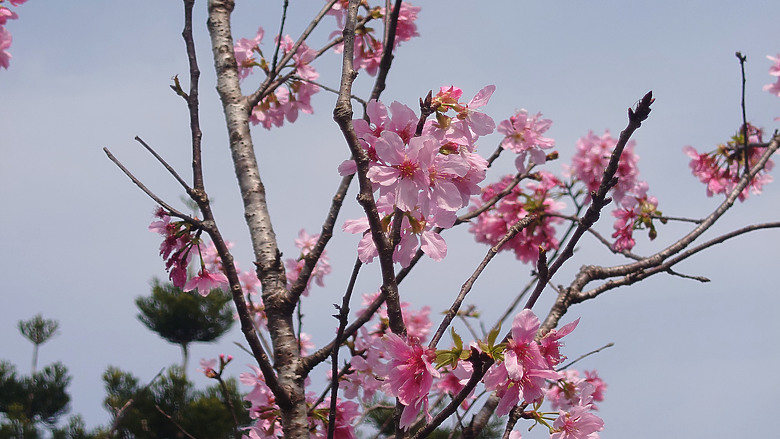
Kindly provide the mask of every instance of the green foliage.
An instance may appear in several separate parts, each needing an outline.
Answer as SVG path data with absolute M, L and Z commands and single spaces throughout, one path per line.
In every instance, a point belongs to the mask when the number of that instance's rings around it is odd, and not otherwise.
M 485 342 L 481 341 L 477 342 L 480 349 L 491 358 L 498 361 L 503 361 L 504 357 L 503 354 L 508 343 L 503 342 L 495 345 L 496 340 L 501 330 L 500 325 L 490 331 Z
M 218 289 L 212 290 L 208 296 L 204 297 L 195 292 L 185 292 L 169 283 L 163 283 L 155 279 L 153 285 L 151 297 L 138 297 L 135 302 L 140 311 L 138 317 L 144 325 L 165 339 L 172 343 L 184 345 L 194 342 L 208 342 L 213 341 L 229 330 L 234 321 L 232 308 L 226 305 L 232 300 L 230 295 Z
M 49 425 L 54 425 L 59 417 L 67 412 L 70 399 L 66 389 L 71 379 L 68 375 L 65 366 L 58 362 L 48 366 L 28 377 L 18 377 L 14 365 L 4 361 L 0 361 L 0 412 L 5 413 L 9 419 L 16 419 L 31 423 L 42 422 Z
M 131 374 L 110 366 L 103 377 L 108 395 L 105 400 L 105 405 L 114 416 L 117 427 L 115 438 L 155 439 L 186 437 L 183 430 L 200 439 L 233 438 L 235 425 L 233 415 L 226 406 L 218 382 L 202 391 L 195 390 L 192 383 L 186 379 L 179 368 L 173 367 L 147 385 L 139 385 L 139 380 Z M 235 410 L 240 425 L 248 425 L 250 421 L 248 414 L 234 379 L 225 381 L 231 403 Z
M 71 379 L 64 365 L 58 362 L 48 366 L 28 377 L 18 375 L 14 365 L 5 361 L 0 361 L 0 412 L 5 416 L 0 423 L 0 439 L 37 439 L 43 437 L 39 427 L 39 423 L 51 430 L 52 439 L 86 439 L 94 437 L 86 431 L 80 418 L 74 416 L 66 428 L 60 429 L 54 428 L 59 418 L 67 412 L 70 397 L 66 390 Z
M 455 347 L 449 350 L 437 350 L 435 362 L 437 368 L 448 366 L 452 369 L 456 368 L 459 360 L 467 360 L 470 356 L 470 350 L 463 350 L 463 345 L 461 337 L 456 332 L 453 327 L 451 329 L 451 333 Z
M 21 333 L 29 340 L 37 346 L 45 342 L 55 335 L 59 325 L 58 321 L 49 319 L 44 319 L 41 314 L 38 314 L 28 321 L 21 321 L 18 323 L 18 327 Z

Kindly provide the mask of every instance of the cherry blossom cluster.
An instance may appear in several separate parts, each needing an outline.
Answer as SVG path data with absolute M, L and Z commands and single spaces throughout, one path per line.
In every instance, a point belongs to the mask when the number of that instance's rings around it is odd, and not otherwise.
M 601 137 L 590 131 L 576 142 L 576 152 L 572 159 L 571 169 L 573 176 L 585 184 L 588 193 L 596 191 L 600 186 L 603 174 L 610 160 L 611 155 L 617 143 L 617 139 L 613 138 L 607 129 Z M 624 204 L 624 199 L 634 188 L 638 180 L 639 171 L 637 165 L 639 157 L 634 152 L 635 142 L 630 140 L 625 147 L 620 158 L 617 171 L 615 175 L 618 180 L 617 184 L 613 187 L 610 194 L 615 202 L 620 205 Z
M 418 337 L 408 335 L 404 338 L 387 332 L 380 340 L 374 339 L 362 340 L 366 349 L 364 355 L 353 357 L 352 366 L 357 365 L 356 372 L 348 376 L 351 381 L 354 375 L 362 376 L 371 396 L 378 390 L 395 397 L 404 407 L 400 421 L 400 427 L 407 429 L 422 416 L 430 418 L 428 407 L 430 396 L 438 393 L 453 395 L 461 391 L 474 371 L 469 358 L 476 349 L 496 360 L 483 379 L 486 390 L 494 391 L 500 399 L 495 415 L 502 416 L 521 403 L 532 406 L 535 421 L 548 426 L 552 438 L 598 438 L 597 432 L 603 430 L 603 421 L 592 412 L 596 409 L 592 401 L 602 401 L 605 385 L 595 372 L 589 372 L 583 380 L 576 371 L 559 372 L 554 369 L 566 360 L 560 351 L 563 344 L 560 340 L 577 327 L 578 320 L 548 333 L 537 342 L 535 338 L 541 324 L 531 310 L 524 310 L 514 318 L 510 339 L 496 345 L 495 340 L 498 330 L 493 331 L 486 342 L 472 343 L 465 351 L 459 336 L 453 331 L 454 349 L 436 351 L 423 345 Z M 537 411 L 546 397 L 550 399 L 553 406 L 559 412 L 545 413 Z M 373 381 L 369 378 L 374 373 L 380 381 Z
M 7 52 L 12 43 L 12 36 L 5 26 L 8 20 L 18 19 L 18 14 L 3 4 L 6 0 L 0 0 L 0 67 L 8 69 L 10 64 L 11 54 Z M 7 0 L 13 6 L 16 7 L 26 2 L 28 0 Z
M 553 395 L 553 404 L 561 408 L 554 420 L 547 418 L 545 413 L 535 412 L 534 420 L 549 427 L 552 439 L 577 438 L 598 438 L 598 432 L 603 430 L 603 421 L 593 413 L 594 408 L 592 402 L 597 389 L 596 385 L 600 384 L 598 397 L 603 399 L 604 384 L 594 375 L 593 382 L 578 381 L 569 387 L 570 393 L 565 399 L 549 390 L 549 383 L 567 379 L 566 375 L 554 369 L 566 359 L 560 352 L 562 345 L 561 339 L 573 331 L 580 320 L 570 323 L 557 330 L 552 330 L 536 343 L 535 338 L 541 323 L 531 310 L 525 309 L 514 318 L 510 337 L 502 354 L 503 360 L 494 364 L 484 377 L 484 381 L 486 389 L 495 391 L 500 400 L 495 415 L 504 416 L 520 402 L 538 407 L 547 395 Z
M 294 75 L 283 86 L 279 86 L 261 100 L 251 113 L 250 120 L 255 125 L 259 124 L 269 130 L 272 126 L 281 127 L 284 123 L 285 119 L 290 123 L 296 122 L 299 111 L 308 114 L 312 114 L 311 96 L 319 91 L 319 87 L 310 81 L 319 79 L 319 74 L 310 64 L 316 57 L 316 52 L 303 42 L 296 50 L 292 58 Z M 267 75 L 272 73 L 260 47 L 265 32 L 261 26 L 253 39 L 240 38 L 233 47 L 238 66 L 239 78 L 244 79 L 253 73 L 255 67 L 261 68 Z M 282 56 L 292 51 L 294 42 L 289 35 L 285 35 L 280 42 L 278 35 L 275 39 L 275 44 L 279 44 Z
M 590 395 L 593 401 L 599 402 L 604 400 L 604 395 L 607 385 L 598 375 L 597 371 L 584 371 L 585 376 L 584 379 L 576 369 L 568 369 L 561 372 L 562 376 L 559 380 L 551 382 L 547 388 L 545 398 L 550 401 L 551 405 L 554 410 L 568 410 L 578 403 L 585 387 L 589 385 L 594 387 Z M 592 410 L 599 410 L 595 403 L 591 403 Z
M 311 251 L 319 238 L 320 234 L 309 235 L 305 230 L 301 229 L 294 245 L 302 251 L 297 259 L 289 258 L 285 260 L 286 275 L 289 287 L 293 285 L 298 278 L 300 273 L 303 268 L 305 263 L 304 259 Z M 308 296 L 309 288 L 312 278 L 320 287 L 324 287 L 324 276 L 331 273 L 331 268 L 326 251 L 323 251 L 312 272 L 306 287 L 301 294 Z
M 477 109 L 487 103 L 496 87 L 488 85 L 467 103 L 461 103 L 462 90 L 452 86 L 442 88 L 430 101 L 437 118 L 425 122 L 420 136 L 416 135 L 419 118 L 411 108 L 397 102 L 391 103 L 389 112 L 382 102 L 372 101 L 367 106 L 368 122 L 361 119 L 354 121 L 355 130 L 370 161 L 367 176 L 379 193 L 376 205 L 386 232 L 390 237 L 394 222 L 400 223 L 400 239 L 394 249 L 394 261 L 408 267 L 418 247 L 435 261 L 446 257 L 446 243 L 432 227 L 449 228 L 455 223 L 457 210 L 467 205 L 471 196 L 479 193 L 479 184 L 485 177 L 487 162 L 475 152 L 477 138 L 494 132 L 495 124 L 491 118 Z M 344 230 L 351 233 L 365 233 L 358 247 L 360 261 L 369 262 L 379 253 L 368 230 L 368 220 L 364 218 L 345 222 Z M 356 173 L 355 161 L 343 162 L 339 169 L 341 175 Z
M 379 26 L 379 37 L 374 28 L 364 25 L 356 29 L 354 43 L 354 69 L 364 69 L 370 76 L 375 76 L 379 68 L 383 52 L 382 34 L 385 26 Z M 402 2 L 400 7 L 393 49 L 394 51 L 401 43 L 419 35 L 415 21 L 421 8 L 412 5 L 406 2 Z M 339 0 L 327 14 L 336 16 L 338 30 L 333 32 L 330 37 L 340 36 L 346 19 L 348 0 Z M 370 7 L 366 1 L 361 5 L 364 10 L 367 18 L 374 19 L 385 19 L 389 15 L 384 6 Z M 333 47 L 336 53 L 343 53 L 343 42 Z M 364 17 L 359 15 L 358 22 L 363 21 Z
M 617 183 L 609 192 L 616 206 L 611 215 L 617 219 L 613 225 L 615 230 L 612 236 L 615 240 L 611 247 L 616 251 L 631 250 L 635 244 L 633 230 L 648 229 L 648 236 L 652 240 L 658 235 L 652 220 L 662 213 L 657 210 L 658 200 L 654 197 L 647 195 L 648 186 L 646 182 L 639 180 L 638 162 L 639 156 L 634 152 L 635 142 L 631 140 L 625 147 L 620 157 L 616 173 Z M 602 136 L 598 136 L 591 131 L 585 136 L 579 139 L 576 144 L 577 151 L 572 160 L 570 171 L 573 177 L 585 184 L 588 194 L 586 199 L 590 199 L 590 193 L 597 190 L 600 186 L 604 170 L 608 164 L 612 153 L 618 141 L 607 130 Z
M 726 143 L 718 146 L 714 151 L 701 153 L 691 146 L 687 146 L 682 149 L 691 159 L 689 165 L 694 176 L 698 177 L 701 182 L 706 184 L 706 192 L 709 197 L 715 194 L 725 194 L 731 191 L 738 183 L 745 170 L 745 157 L 743 127 Z M 762 144 L 762 130 L 748 123 L 746 131 L 748 136 L 747 142 L 749 147 L 747 157 L 748 167 L 752 168 L 756 164 L 763 153 L 764 149 L 756 144 Z M 764 168 L 756 175 L 739 195 L 740 202 L 749 197 L 749 193 L 760 194 L 764 185 L 772 181 L 772 176 L 768 175 L 774 165 L 773 161 L 769 160 Z
M 244 438 L 255 439 L 274 439 L 283 437 L 279 407 L 272 392 L 265 382 L 262 372 L 257 366 L 248 365 L 253 371 L 241 373 L 239 377 L 241 383 L 253 388 L 244 398 L 250 404 L 249 415 L 255 421 L 253 425 L 245 428 Z M 356 439 L 354 428 L 355 420 L 360 416 L 360 406 L 355 402 L 338 398 L 336 406 L 335 439 Z M 308 413 L 309 427 L 312 437 L 321 438 L 326 438 L 328 429 L 328 417 L 331 399 L 327 398 L 315 406 L 317 402 L 317 395 L 311 392 L 306 394 L 306 401 L 311 408 Z
M 500 122 L 498 126 L 497 131 L 505 136 L 501 143 L 502 148 L 513 151 L 517 154 L 515 165 L 519 172 L 525 172 L 527 168 L 525 157 L 529 156 L 529 164 L 544 164 L 546 160 L 545 150 L 553 147 L 555 143 L 553 139 L 541 136 L 552 126 L 552 121 L 548 119 L 541 119 L 541 113 L 529 117 L 527 110 L 521 109 L 507 120 Z
M 517 259 L 525 263 L 534 262 L 538 259 L 540 247 L 546 250 L 558 249 L 559 244 L 554 226 L 562 222 L 562 218 L 552 215 L 557 214 L 566 206 L 563 202 L 556 201 L 563 183 L 554 176 L 544 170 L 534 174 L 535 180 L 528 183 L 524 189 L 516 184 L 510 192 L 473 221 L 469 230 L 475 236 L 475 240 L 492 246 L 497 244 L 514 224 L 529 215 L 537 215 L 537 219 L 501 247 L 501 251 L 513 251 Z M 480 208 L 513 183 L 513 176 L 507 175 L 498 182 L 487 186 L 483 189 L 479 199 L 475 201 L 473 210 Z
M 162 208 L 158 208 L 154 216 L 159 219 L 150 223 L 149 230 L 163 235 L 164 239 L 160 247 L 160 254 L 166 262 L 166 269 L 169 273 L 169 277 L 173 285 L 186 291 L 197 289 L 202 296 L 206 296 L 214 288 L 221 288 L 227 284 L 228 280 L 222 272 L 207 266 L 208 257 L 204 258 L 203 243 L 200 238 L 201 232 L 185 221 L 171 221 L 171 217 Z M 193 253 L 197 253 L 200 260 L 200 269 L 197 275 L 188 280 L 188 269 Z

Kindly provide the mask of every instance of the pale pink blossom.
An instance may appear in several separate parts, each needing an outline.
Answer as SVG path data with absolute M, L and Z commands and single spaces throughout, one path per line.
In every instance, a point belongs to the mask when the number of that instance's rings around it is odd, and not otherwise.
M 200 360 L 200 368 L 196 371 L 203 373 L 206 377 L 211 378 L 216 377 L 217 373 L 215 369 L 217 367 L 218 361 L 216 358 L 208 359 L 204 358 Z
M 297 259 L 289 258 L 285 260 L 286 276 L 290 286 L 296 282 L 305 264 L 305 258 L 311 251 L 319 239 L 320 234 L 310 235 L 302 228 L 294 244 L 302 251 Z M 313 279 L 319 287 L 324 287 L 324 277 L 329 274 L 332 270 L 328 260 L 327 252 L 323 250 L 317 262 L 312 270 L 307 284 L 302 293 L 304 296 L 308 296 L 310 283 Z
M 408 149 L 406 148 L 402 139 L 399 135 L 391 131 L 384 131 L 375 144 L 376 151 L 381 164 L 370 168 L 367 175 L 372 181 L 380 186 L 380 194 L 393 193 L 396 205 L 402 210 L 411 211 L 416 208 L 420 191 L 428 189 L 429 183 L 427 170 L 438 151 L 438 146 L 434 138 L 426 137 L 416 137 L 410 140 Z
M 238 68 L 239 79 L 242 80 L 249 76 L 252 72 L 254 67 L 260 65 L 255 58 L 256 54 L 260 53 L 259 44 L 260 46 L 264 34 L 264 30 L 261 26 L 257 32 L 256 36 L 252 39 L 241 38 L 234 44 L 234 52 Z
M 593 408 L 591 403 L 594 386 L 589 383 L 584 383 L 578 403 L 573 406 L 567 411 L 560 410 L 558 419 L 557 417 L 553 423 L 554 432 L 551 435 L 551 439 L 596 439 L 599 437 L 598 432 L 603 430 L 604 423 L 602 419 L 591 412 Z
M 763 90 L 773 94 L 780 97 L 780 54 L 778 54 L 777 57 L 767 56 L 768 59 L 774 63 L 769 70 L 769 74 L 778 78 L 776 82 L 771 84 L 768 84 L 763 87 Z
M 183 291 L 189 291 L 197 289 L 200 295 L 206 297 L 212 289 L 218 288 L 222 289 L 226 287 L 228 283 L 227 277 L 222 272 L 210 272 L 204 267 L 199 271 L 198 275 L 190 279 L 184 286 Z
M 536 164 L 542 164 L 546 162 L 546 153 L 542 150 L 552 148 L 555 143 L 553 139 L 541 136 L 551 127 L 552 121 L 548 119 L 541 119 L 541 112 L 530 118 L 526 109 L 521 109 L 512 117 L 499 123 L 497 131 L 505 136 L 501 143 L 502 147 L 518 154 L 515 163 L 517 170 L 524 173 L 526 167 L 525 162 L 526 156 L 530 155 L 530 162 Z
M 617 143 L 617 139 L 613 138 L 608 130 L 601 136 L 597 136 L 591 130 L 586 136 L 579 139 L 576 144 L 577 151 L 572 160 L 571 168 L 574 176 L 585 184 L 589 193 L 597 190 L 600 186 L 603 173 L 609 162 L 612 153 Z M 615 174 L 619 181 L 611 190 L 611 194 L 616 203 L 621 204 L 627 192 L 635 186 L 638 176 L 637 162 L 639 157 L 634 153 L 635 142 L 631 141 L 625 146 L 618 163 L 618 168 Z

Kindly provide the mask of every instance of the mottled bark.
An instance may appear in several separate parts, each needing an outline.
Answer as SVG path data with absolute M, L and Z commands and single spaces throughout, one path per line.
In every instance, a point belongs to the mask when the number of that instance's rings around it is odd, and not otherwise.
M 282 424 L 286 438 L 308 438 L 308 426 L 303 382 L 304 378 L 300 366 L 301 361 L 294 329 L 292 316 L 295 304 L 287 290 L 285 273 L 268 209 L 264 187 L 260 176 L 249 127 L 250 101 L 241 93 L 230 23 L 230 15 L 234 7 L 233 0 L 210 0 L 209 5 L 208 29 L 210 34 L 217 78 L 217 89 L 223 105 L 228 132 L 231 153 L 243 202 L 245 219 L 249 229 L 258 277 L 262 283 L 262 291 L 271 339 L 274 349 L 274 365 L 279 385 L 285 395 L 276 395 L 281 411 Z

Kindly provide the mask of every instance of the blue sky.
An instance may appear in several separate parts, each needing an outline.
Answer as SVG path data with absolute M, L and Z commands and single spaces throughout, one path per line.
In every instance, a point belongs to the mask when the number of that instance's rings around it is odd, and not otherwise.
M 20 19 L 7 25 L 14 37 L 10 70 L 0 72 L 0 195 L 5 207 L 0 223 L 1 256 L 0 356 L 28 373 L 32 347 L 16 331 L 16 322 L 40 312 L 61 322 L 61 334 L 41 348 L 39 365 L 62 360 L 72 373 L 72 413 L 82 413 L 90 426 L 108 422 L 100 376 L 108 365 L 116 365 L 148 381 L 162 367 L 179 361 L 179 350 L 145 329 L 136 319 L 135 297 L 148 294 L 150 278 L 166 276 L 157 253 L 159 238 L 146 230 L 155 206 L 106 159 L 101 149 L 107 146 L 156 193 L 175 204 L 180 196 L 179 186 L 132 140 L 138 134 L 185 174 L 189 168 L 187 107 L 168 87 L 174 75 L 186 76 L 187 66 L 181 38 L 181 4 L 173 1 L 108 2 L 94 1 L 49 2 L 33 0 L 17 9 Z M 689 172 L 682 146 L 710 149 L 733 134 L 740 124 L 738 49 L 748 57 L 748 119 L 770 132 L 779 126 L 780 100 L 760 89 L 771 81 L 767 56 L 780 53 L 780 3 L 775 1 L 517 2 L 426 1 L 418 21 L 421 37 L 401 45 L 383 99 L 397 100 L 414 108 L 418 98 L 442 85 L 458 85 L 470 96 L 489 83 L 498 88 L 486 109 L 498 122 L 522 107 L 554 120 L 550 132 L 565 163 L 571 158 L 576 140 L 589 130 L 618 132 L 626 125 L 625 110 L 651 88 L 657 100 L 650 118 L 635 135 L 641 172 L 666 215 L 703 217 L 719 204 Z M 780 232 L 759 231 L 680 264 L 680 271 L 713 279 L 708 285 L 669 277 L 656 277 L 573 308 L 563 321 L 582 318 L 565 351 L 573 357 L 613 341 L 616 346 L 581 363 L 582 368 L 598 370 L 609 386 L 600 414 L 607 424 L 602 438 L 665 436 L 727 438 L 743 435 L 775 414 L 776 388 L 764 367 L 780 361 L 780 327 L 777 265 Z M 290 255 L 299 229 L 317 230 L 338 182 L 336 167 L 349 154 L 330 115 L 335 97 L 321 92 L 315 100 L 315 116 L 302 115 L 295 125 L 271 131 L 255 128 L 255 143 L 280 246 Z M 223 233 L 233 241 L 240 267 L 251 267 L 251 253 L 227 146 L 205 27 L 205 2 L 198 2 L 196 28 L 200 66 L 206 183 Z M 401 291 L 402 297 L 418 306 L 430 304 L 436 312 L 446 307 L 484 252 L 463 229 L 446 233 L 450 254 L 443 263 L 423 262 Z M 339 302 L 355 254 L 356 236 L 338 234 L 329 249 L 334 272 L 304 303 L 305 328 L 319 344 L 333 332 L 332 303 Z M 526 281 L 530 268 L 501 254 L 477 284 L 469 300 L 479 305 L 489 325 Z M 778 219 L 780 192 L 775 182 L 760 195 L 737 205 L 707 237 L 751 223 Z M 252 37 L 260 24 L 266 28 L 266 42 L 277 25 L 279 6 L 247 4 L 237 7 L 234 23 L 235 37 Z M 231 370 L 237 376 L 251 360 L 232 344 L 242 338 L 236 329 L 216 344 L 192 348 L 191 375 L 199 358 L 228 352 L 238 358 Z M 553 282 L 566 284 L 580 265 L 621 263 L 586 237 L 577 255 Z M 687 225 L 662 226 L 655 243 L 639 237 L 637 251 L 645 255 L 687 232 Z M 321 3 L 292 3 L 287 29 L 295 36 Z M 315 64 L 324 83 L 336 87 L 340 60 L 333 54 Z M 361 293 L 376 288 L 377 266 L 370 266 L 363 275 Z M 316 48 L 336 26 L 330 18 L 312 38 Z M 511 172 L 513 161 L 505 159 L 488 178 Z M 365 92 L 373 81 L 361 74 L 356 90 Z M 552 299 L 548 291 L 535 310 L 542 315 Z M 483 139 L 483 151 L 492 151 L 500 137 Z M 359 216 L 358 206 L 346 206 L 342 219 Z M 596 227 L 606 232 L 612 228 L 607 219 Z

